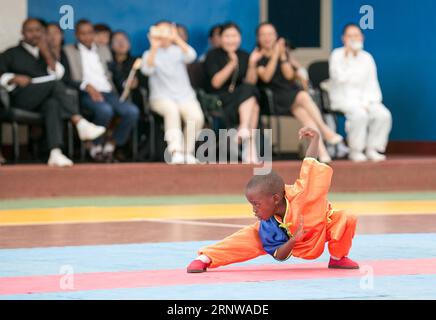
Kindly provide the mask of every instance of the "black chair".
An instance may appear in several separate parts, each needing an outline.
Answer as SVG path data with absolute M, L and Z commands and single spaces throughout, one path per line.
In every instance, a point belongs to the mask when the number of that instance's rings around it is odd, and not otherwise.
M 322 88 L 322 82 L 323 82 L 329 79 L 329 64 L 328 60 L 323 60 L 314 62 L 310 65 L 308 69 L 309 79 L 316 94 L 318 95 L 321 106 L 322 112 L 326 114 L 332 114 L 334 120 L 336 129 L 338 126 L 338 117 L 345 116 L 342 112 L 331 109 L 331 105 L 329 97 L 328 92 Z M 338 154 L 338 145 L 335 145 L 335 153 Z
M 226 121 L 222 102 L 217 95 L 207 93 L 205 89 L 209 87 L 208 79 L 204 67 L 204 63 L 200 62 L 195 62 L 188 65 L 188 72 L 190 79 L 191 85 L 194 89 L 196 91 L 197 97 L 201 106 L 206 119 L 206 124 L 217 133 L 219 129 L 226 128 Z M 259 121 L 261 133 L 263 132 L 265 128 L 264 129 L 260 120 Z M 219 144 L 217 144 L 217 149 L 219 149 Z M 262 144 L 259 148 L 263 149 Z
M 318 61 L 311 64 L 308 71 L 310 80 L 314 91 L 309 93 L 316 104 L 324 113 L 333 113 L 338 115 L 342 114 L 331 110 L 327 92 L 320 87 L 321 83 L 325 80 L 329 78 L 329 70 L 328 61 Z M 275 116 L 276 121 L 278 152 L 277 152 L 280 158 L 282 154 L 281 149 L 281 128 L 278 113 L 277 115 L 274 99 L 274 95 L 271 89 L 265 88 L 260 88 L 261 98 L 261 108 L 263 115 Z M 268 125 L 271 129 L 271 121 L 269 116 L 268 119 Z M 289 113 L 290 118 L 294 116 Z M 337 120 L 335 116 L 335 122 L 337 125 Z M 280 115 L 284 117 L 288 115 Z
M 41 127 L 45 125 L 41 114 L 24 110 L 11 106 L 9 95 L 4 87 L 0 87 L 0 123 L 10 123 L 12 128 L 13 156 L 15 163 L 19 160 L 20 155 L 19 134 L 19 125 L 25 125 L 29 127 L 29 138 L 31 129 L 33 126 L 37 126 Z M 71 121 L 67 121 L 67 139 L 68 155 L 71 159 L 73 155 L 73 126 Z
M 289 115 L 279 115 L 275 103 L 274 94 L 272 90 L 268 88 L 262 87 L 258 87 L 260 94 L 260 100 L 261 116 L 267 116 L 267 128 L 272 129 L 271 122 L 271 117 L 274 117 L 275 121 L 275 125 L 277 134 L 277 154 L 280 159 L 282 157 L 281 140 L 282 142 L 281 133 L 281 126 L 279 117 L 284 116 L 294 117 L 290 112 Z
M 155 160 L 156 154 L 156 127 L 157 129 L 156 123 L 156 119 L 157 115 L 152 112 L 149 101 L 149 91 L 143 87 L 139 87 L 139 91 L 141 95 L 143 108 L 144 119 L 149 128 L 148 133 L 148 141 L 142 141 L 142 144 L 146 144 L 142 149 L 141 154 L 142 154 L 141 158 L 150 160 L 151 161 Z M 148 157 L 143 156 L 144 152 L 148 154 Z
M 214 94 L 207 93 L 206 90 L 209 87 L 208 78 L 205 71 L 204 63 L 200 62 L 194 62 L 188 66 L 188 72 L 192 86 L 196 92 L 197 98 L 202 108 L 206 121 L 206 125 L 210 128 L 215 131 L 217 139 L 219 136 L 219 129 L 227 128 L 226 119 L 222 102 L 218 96 Z M 217 150 L 217 154 L 219 154 L 220 144 L 216 143 Z
M 335 123 L 337 126 L 337 116 L 344 116 L 343 112 L 332 110 L 331 107 L 328 92 L 322 88 L 321 83 L 324 81 L 329 79 L 329 63 L 327 60 L 313 62 L 308 69 L 309 79 L 315 92 L 319 95 L 322 109 L 323 113 L 334 114 Z
M 191 85 L 196 92 L 197 98 L 202 108 L 202 110 L 206 120 L 206 125 L 216 130 L 216 120 L 222 123 L 224 116 L 222 105 L 222 101 L 217 96 L 212 94 L 206 93 L 206 89 L 208 86 L 208 81 L 206 73 L 204 67 L 204 63 L 200 62 L 195 62 L 187 65 L 188 73 L 190 79 Z

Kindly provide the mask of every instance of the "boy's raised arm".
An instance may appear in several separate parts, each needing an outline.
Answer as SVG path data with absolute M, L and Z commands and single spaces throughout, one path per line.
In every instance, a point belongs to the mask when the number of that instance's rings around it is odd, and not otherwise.
M 305 157 L 318 158 L 319 152 L 319 142 L 320 136 L 319 132 L 315 129 L 310 127 L 304 127 L 299 130 L 299 138 L 302 139 L 302 138 L 306 138 L 310 139 L 310 143 L 308 148 L 307 149 Z

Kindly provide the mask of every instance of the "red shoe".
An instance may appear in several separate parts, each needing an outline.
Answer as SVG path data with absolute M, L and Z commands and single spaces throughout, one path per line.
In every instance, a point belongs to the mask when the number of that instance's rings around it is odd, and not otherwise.
M 209 263 L 205 263 L 200 260 L 193 260 L 187 268 L 187 272 L 190 273 L 200 273 L 205 272 L 207 271 L 207 267 L 211 264 Z
M 344 257 L 339 260 L 336 260 L 332 258 L 331 257 L 329 263 L 328 268 L 337 269 L 359 269 L 359 265 L 355 262 L 347 257 Z

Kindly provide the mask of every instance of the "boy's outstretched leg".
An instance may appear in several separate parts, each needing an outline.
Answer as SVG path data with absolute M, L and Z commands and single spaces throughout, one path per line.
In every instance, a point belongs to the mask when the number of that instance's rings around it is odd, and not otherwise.
M 331 256 L 328 268 L 339 269 L 358 269 L 359 265 L 355 262 L 347 257 L 348 254 L 351 248 L 352 242 L 355 232 L 357 220 L 355 216 L 349 215 L 342 211 L 334 211 L 329 218 L 329 222 L 327 226 L 327 234 L 328 248 Z
M 241 262 L 255 258 L 261 255 L 265 254 L 258 232 L 259 226 L 258 222 L 240 230 L 217 243 L 203 248 L 199 250 L 199 256 L 194 260 L 190 264 L 187 268 L 187 273 L 198 273 L 205 272 L 208 267 L 213 268 L 226 265 L 233 263 Z

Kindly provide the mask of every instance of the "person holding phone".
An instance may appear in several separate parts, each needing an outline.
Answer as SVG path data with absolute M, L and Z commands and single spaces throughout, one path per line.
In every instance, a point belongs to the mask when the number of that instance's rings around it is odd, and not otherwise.
M 150 43 L 150 49 L 143 54 L 141 72 L 148 77 L 150 93 L 150 105 L 152 110 L 164 117 L 165 137 L 171 158 L 169 162 L 173 164 L 194 164 L 198 162 L 194 154 L 196 138 L 204 124 L 204 115 L 191 85 L 187 70 L 186 65 L 195 61 L 197 55 L 194 49 L 182 39 L 177 30 L 177 25 L 167 21 L 161 21 L 152 26 L 148 35 Z M 185 122 L 185 130 L 183 135 L 181 119 Z

